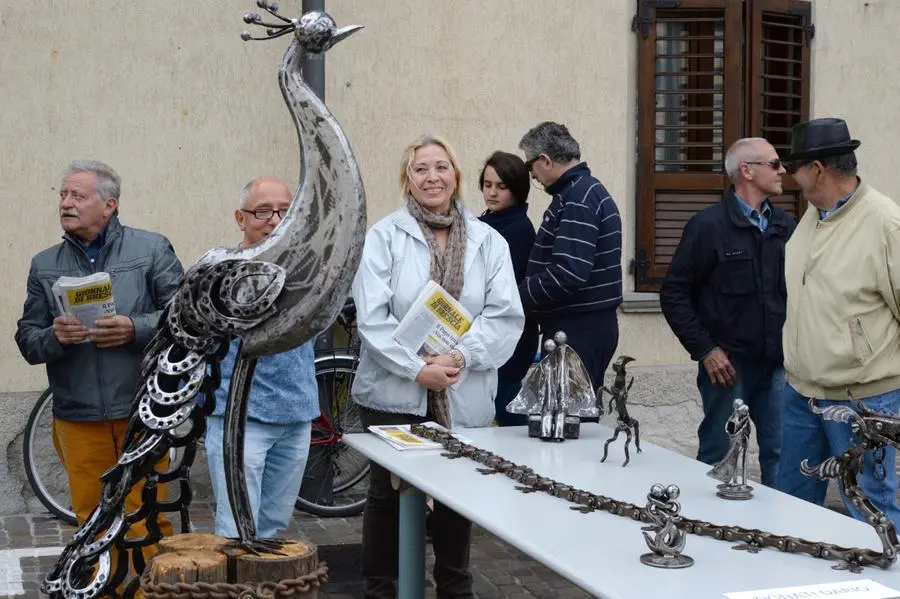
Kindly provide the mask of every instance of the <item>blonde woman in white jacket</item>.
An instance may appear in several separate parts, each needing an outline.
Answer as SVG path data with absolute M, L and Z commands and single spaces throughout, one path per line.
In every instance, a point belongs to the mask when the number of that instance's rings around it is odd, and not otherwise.
M 360 362 L 352 389 L 364 425 L 412 423 L 434 420 L 452 428 L 488 426 L 493 418 L 498 369 L 512 355 L 525 323 L 507 243 L 500 234 L 474 217 L 459 200 L 461 173 L 453 148 L 442 138 L 424 135 L 412 142 L 402 154 L 400 177 L 404 205 L 375 224 L 366 236 L 362 260 L 353 284 L 359 333 L 362 341 Z M 395 598 L 398 551 L 398 499 L 385 469 L 373 463 L 363 526 L 363 573 L 367 599 Z M 429 279 L 439 283 L 475 316 L 471 327 L 449 354 L 425 359 L 397 344 L 391 335 Z M 434 577 L 440 598 L 473 598 L 468 562 L 471 523 L 437 502 L 432 517 L 432 539 L 435 556 Z

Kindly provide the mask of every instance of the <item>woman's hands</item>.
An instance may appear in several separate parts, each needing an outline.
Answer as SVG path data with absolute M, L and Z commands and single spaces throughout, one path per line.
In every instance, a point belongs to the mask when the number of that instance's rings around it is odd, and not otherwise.
M 454 358 L 448 355 L 442 355 L 434 357 L 423 357 L 426 364 L 419 372 L 415 380 L 419 384 L 433 391 L 441 391 L 458 382 L 461 370 L 457 367 Z

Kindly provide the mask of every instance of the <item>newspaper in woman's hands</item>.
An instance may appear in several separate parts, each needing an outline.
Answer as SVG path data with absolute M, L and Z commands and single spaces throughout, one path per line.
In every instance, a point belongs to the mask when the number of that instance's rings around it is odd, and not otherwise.
M 473 318 L 471 314 L 439 284 L 434 281 L 429 281 L 417 297 L 409 310 L 400 322 L 393 335 L 395 341 L 420 356 L 435 356 L 445 354 L 455 347 L 458 341 L 470 328 Z
M 73 316 L 84 326 L 88 328 L 94 328 L 96 320 L 117 315 L 110 276 L 105 272 L 99 272 L 85 277 L 61 277 L 52 285 L 52 290 L 59 312 Z

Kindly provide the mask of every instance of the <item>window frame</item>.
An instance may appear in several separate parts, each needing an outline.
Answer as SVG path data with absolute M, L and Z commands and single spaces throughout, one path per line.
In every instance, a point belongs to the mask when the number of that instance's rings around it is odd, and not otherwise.
M 702 205 L 685 196 L 680 212 L 664 217 L 657 214 L 657 194 L 716 196 L 720 198 L 730 185 L 725 171 L 667 172 L 657 169 L 657 141 L 656 136 L 657 90 L 657 15 L 661 12 L 671 18 L 680 11 L 689 16 L 700 11 L 721 11 L 723 21 L 722 118 L 722 154 L 737 138 L 762 136 L 763 28 L 766 13 L 800 19 L 800 26 L 784 25 L 789 29 L 803 29 L 799 120 L 809 119 L 810 81 L 810 41 L 815 31 L 811 23 L 811 3 L 807 0 L 637 0 L 637 13 L 632 24 L 638 40 L 636 202 L 635 256 L 629 268 L 634 278 L 634 290 L 638 292 L 657 292 L 669 267 L 662 253 L 675 251 L 673 246 L 661 251 L 664 240 L 666 247 L 678 242 L 683 225 Z M 785 193 L 794 197 L 779 198 L 778 205 L 789 206 L 799 216 L 806 207 L 792 178 L 784 176 Z

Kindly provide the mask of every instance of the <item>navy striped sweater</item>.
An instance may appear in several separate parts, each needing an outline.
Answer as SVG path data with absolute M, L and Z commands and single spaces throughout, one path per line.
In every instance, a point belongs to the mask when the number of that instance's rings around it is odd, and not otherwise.
M 616 308 L 622 301 L 621 245 L 622 241 L 621 220 L 616 204 L 604 186 L 592 176 L 587 165 L 582 162 L 567 171 L 546 190 L 553 196 L 536 236 L 525 277 L 519 287 L 521 299 L 526 312 L 537 316 L 558 314 L 562 312 L 589 312 Z

